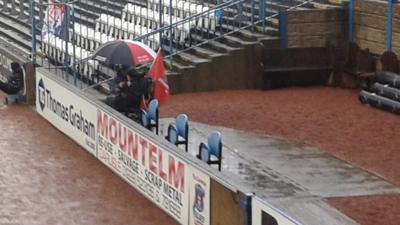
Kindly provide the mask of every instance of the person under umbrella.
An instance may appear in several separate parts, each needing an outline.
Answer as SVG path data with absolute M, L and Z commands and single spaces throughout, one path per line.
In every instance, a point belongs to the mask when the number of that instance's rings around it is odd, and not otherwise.
M 123 90 L 126 86 L 127 76 L 128 66 L 119 64 L 118 64 L 114 66 L 114 68 L 116 72 L 116 76 L 108 82 L 110 90 L 110 94 L 116 94 L 122 92 Z
M 123 91 L 114 96 L 107 98 L 106 103 L 118 111 L 123 113 L 129 117 L 139 123 L 141 117 L 141 113 L 140 104 L 145 95 L 147 94 L 150 87 L 148 81 L 145 77 L 143 73 L 139 73 L 133 66 L 128 70 L 127 75 L 126 85 L 123 90 Z
M 146 79 L 145 74 L 138 71 L 134 68 L 133 67 L 128 70 L 128 72 L 127 91 L 126 91 L 128 96 L 129 96 L 128 104 L 130 108 L 134 111 L 140 111 L 140 105 L 142 100 L 147 97 L 148 91 L 150 87 L 149 85 L 148 79 Z

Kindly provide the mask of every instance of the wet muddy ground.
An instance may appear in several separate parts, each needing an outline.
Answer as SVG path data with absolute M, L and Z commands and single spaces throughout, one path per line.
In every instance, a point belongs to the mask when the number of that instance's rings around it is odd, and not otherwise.
M 77 145 L 54 128 L 31 109 L 19 106 L 4 107 L 0 105 L 0 201 L 0 225 L 19 224 L 128 224 L 142 225 L 159 224 L 167 225 L 176 223 L 160 210 Z M 190 120 L 285 138 L 309 144 L 373 173 L 400 187 L 400 155 L 399 151 L 400 141 L 396 134 L 400 132 L 400 121 L 398 116 L 362 105 L 357 100 L 357 91 L 317 87 L 315 88 L 296 88 L 268 91 L 223 91 L 206 93 L 184 94 L 171 96 L 169 104 L 160 109 L 161 117 L 173 117 L 182 112 L 189 114 Z M 382 195 L 376 196 L 330 199 L 331 204 L 361 224 L 366 225 L 380 224 L 397 225 L 400 220 L 400 195 Z
M 0 103 L 0 225 L 45 225 L 49 224 L 60 225 L 90 224 L 103 225 L 173 225 L 178 224 L 157 207 L 147 200 L 83 149 L 53 127 L 43 119 L 32 109 L 25 106 L 15 106 L 5 107 Z
M 400 117 L 389 113 L 360 104 L 358 100 L 358 91 L 319 87 L 312 88 L 295 88 L 265 91 L 224 91 L 175 95 L 171 97 L 168 105 L 162 107 L 160 111 L 162 117 L 174 117 L 180 113 L 187 113 L 190 120 L 199 122 L 227 127 L 294 140 L 303 143 L 316 147 L 367 171 L 371 172 L 400 187 L 400 140 L 397 136 L 400 132 Z M 400 195 L 381 195 L 361 197 L 328 199 L 331 204 L 359 223 L 365 225 L 374 225 L 378 224 L 393 225 L 400 225 Z

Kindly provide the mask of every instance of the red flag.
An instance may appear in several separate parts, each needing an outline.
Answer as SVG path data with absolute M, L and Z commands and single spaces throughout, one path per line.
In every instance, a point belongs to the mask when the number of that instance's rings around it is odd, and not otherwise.
M 165 72 L 165 68 L 163 62 L 163 57 L 161 51 L 162 50 L 159 50 L 155 59 L 149 71 L 149 75 L 152 79 L 154 83 L 154 98 L 158 100 L 159 101 L 160 105 L 165 104 L 169 97 L 169 87 L 166 81 Z

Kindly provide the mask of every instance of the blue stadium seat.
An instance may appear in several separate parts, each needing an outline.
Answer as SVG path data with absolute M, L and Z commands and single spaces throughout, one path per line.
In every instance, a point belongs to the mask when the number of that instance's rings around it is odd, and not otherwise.
M 16 104 L 26 102 L 26 96 L 18 94 L 14 94 L 10 95 L 6 95 L 4 100 L 4 104 L 9 105 L 7 104 L 16 103 Z
M 188 116 L 185 114 L 181 114 L 177 116 L 176 121 L 176 125 L 178 133 L 178 138 L 177 145 L 185 144 L 185 151 L 188 152 L 188 133 L 189 129 L 188 124 Z
M 156 133 L 158 136 L 159 126 L 159 103 L 157 99 L 154 99 L 150 101 L 148 110 L 149 122 L 149 129 L 155 128 L 156 129 Z
M 177 145 L 178 139 L 178 131 L 175 125 L 174 124 L 170 124 L 168 128 L 166 139 L 171 143 L 175 145 Z
M 214 157 L 210 158 L 209 164 L 217 164 L 218 166 L 219 171 L 221 171 L 222 153 L 222 147 L 221 136 L 220 132 L 216 131 L 213 131 L 208 137 L 208 143 L 210 155 Z M 215 157 L 216 159 L 212 159 Z
M 145 110 L 141 110 L 141 120 L 142 126 L 146 127 L 144 128 L 149 128 L 150 121 L 149 116 Z
M 199 148 L 199 155 L 198 153 L 197 158 L 208 164 L 209 164 L 210 160 L 210 153 L 208 145 L 204 143 L 200 143 Z

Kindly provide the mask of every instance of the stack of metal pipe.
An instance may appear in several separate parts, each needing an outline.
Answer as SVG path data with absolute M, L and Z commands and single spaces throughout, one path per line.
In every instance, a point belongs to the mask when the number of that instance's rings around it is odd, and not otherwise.
M 376 80 L 377 82 L 372 85 L 369 90 L 364 90 L 360 92 L 359 98 L 362 103 L 394 113 L 400 115 L 400 75 L 395 73 L 383 71 L 379 71 L 376 75 Z

